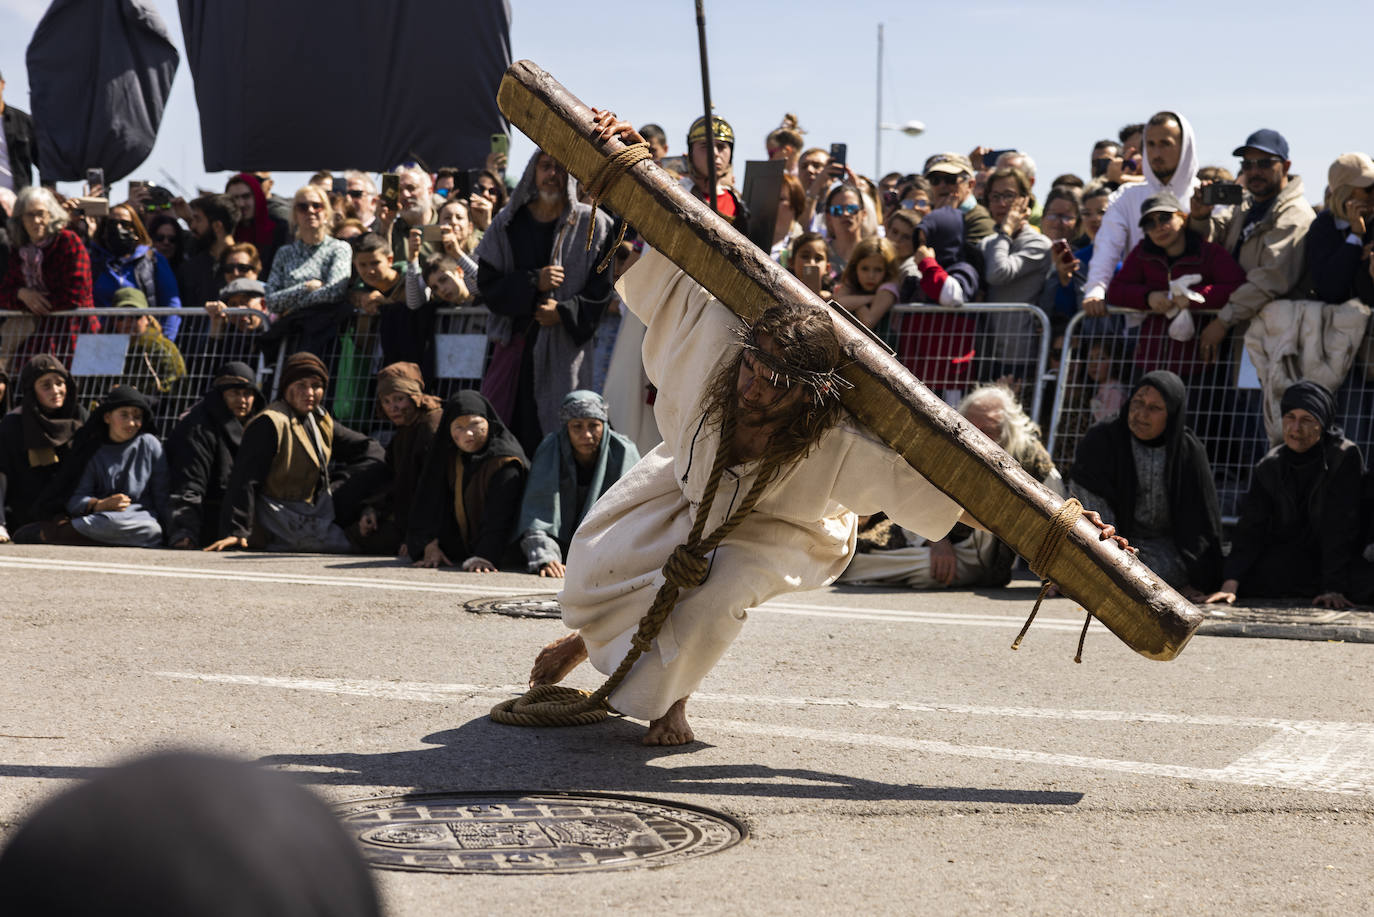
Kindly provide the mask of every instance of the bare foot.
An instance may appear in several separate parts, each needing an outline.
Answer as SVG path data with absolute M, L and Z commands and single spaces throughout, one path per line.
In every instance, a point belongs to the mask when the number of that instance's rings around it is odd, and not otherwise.
M 540 651 L 532 668 L 529 680 L 531 687 L 560 683 L 577 665 L 588 658 L 585 644 L 579 633 L 573 632 L 549 644 Z
M 642 740 L 642 744 L 653 746 L 671 746 L 684 745 L 694 741 L 694 734 L 688 723 L 685 713 L 686 698 L 682 698 L 671 706 L 665 715 L 651 722 L 648 731 Z

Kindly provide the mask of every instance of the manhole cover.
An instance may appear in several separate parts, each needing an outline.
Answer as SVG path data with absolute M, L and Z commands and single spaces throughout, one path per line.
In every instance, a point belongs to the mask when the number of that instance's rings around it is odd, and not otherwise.
M 373 867 L 415 871 L 489 874 L 582 872 L 660 866 L 725 850 L 748 836 L 741 823 L 723 814 L 674 802 L 608 794 L 534 793 L 431 793 L 370 799 L 335 805 L 335 814 L 360 843 L 365 858 Z
M 561 618 L 561 609 L 554 592 L 537 594 L 473 600 L 465 603 L 464 607 L 468 612 L 501 614 L 514 617 L 539 618 Z

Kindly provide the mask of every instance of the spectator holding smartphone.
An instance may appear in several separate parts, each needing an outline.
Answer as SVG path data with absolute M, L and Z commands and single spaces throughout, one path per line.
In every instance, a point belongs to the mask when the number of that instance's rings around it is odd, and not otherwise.
M 171 265 L 151 244 L 151 238 L 133 207 L 125 203 L 111 207 L 109 215 L 102 220 L 96 237 L 89 245 L 91 255 L 94 303 L 98 309 L 114 306 L 114 295 L 119 289 L 131 287 L 140 290 L 151 308 L 181 308 L 180 290 Z M 175 342 L 181 319 L 179 315 L 171 315 L 162 323 L 167 341 Z
M 834 277 L 829 261 L 829 248 L 824 237 L 817 233 L 809 232 L 799 235 L 794 239 L 786 260 L 788 269 L 804 283 L 813 292 L 825 299 L 830 297 L 830 290 Z
M 923 175 L 930 187 L 932 209 L 948 206 L 955 208 L 961 215 L 964 221 L 963 239 L 966 244 L 972 247 L 996 231 L 996 224 L 988 210 L 978 202 L 973 192 L 974 169 L 967 157 L 956 153 L 940 153 L 927 158 Z
M 1246 280 L 1231 296 L 1216 318 L 1201 332 L 1199 343 L 1202 356 L 1208 362 L 1216 359 L 1220 345 L 1230 328 L 1251 319 L 1270 301 L 1287 296 L 1299 283 L 1304 267 L 1303 252 L 1308 230 L 1316 214 L 1306 201 L 1301 176 L 1290 175 L 1289 144 L 1281 134 L 1268 128 L 1253 132 L 1232 154 L 1241 157 L 1240 171 L 1245 197 L 1224 216 L 1217 216 L 1203 200 L 1201 189 L 1193 195 L 1189 225 L 1205 239 L 1222 244 L 1246 272 Z

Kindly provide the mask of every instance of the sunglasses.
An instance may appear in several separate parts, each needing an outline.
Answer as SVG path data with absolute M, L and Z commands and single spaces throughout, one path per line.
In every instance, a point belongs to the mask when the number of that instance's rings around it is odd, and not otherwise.
M 490 185 L 480 185 L 475 188 L 476 192 L 482 195 L 494 198 L 497 196 L 497 191 L 495 187 Z
M 900 209 L 911 210 L 920 207 L 930 207 L 930 201 L 923 198 L 910 198 L 900 202 Z
M 223 266 L 222 273 L 229 274 L 247 274 L 253 271 L 252 265 L 244 263 L 230 263 Z
M 1241 172 L 1253 170 L 1263 170 L 1271 168 L 1276 164 L 1284 161 L 1277 157 L 1265 157 L 1257 159 L 1240 159 L 1240 168 Z
M 1174 213 L 1158 212 L 1149 214 L 1142 218 L 1141 223 L 1141 227 L 1148 232 L 1168 224 L 1172 221 Z
M 312 201 L 300 201 L 295 204 L 295 209 L 299 212 L 307 212 L 322 211 L 326 208 L 318 202 Z
M 935 172 L 926 176 L 927 181 L 932 185 L 953 185 L 958 183 L 963 177 L 962 173 L 957 174 L 942 172 Z
M 856 204 L 834 204 L 829 207 L 829 214 L 836 216 L 856 215 L 862 209 L 860 205 Z
M 345 193 L 350 197 L 356 200 L 363 198 L 366 192 L 362 189 L 350 189 Z

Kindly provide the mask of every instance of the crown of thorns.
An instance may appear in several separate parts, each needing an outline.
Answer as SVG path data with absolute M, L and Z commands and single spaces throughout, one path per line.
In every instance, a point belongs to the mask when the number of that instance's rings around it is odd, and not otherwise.
M 828 398 L 839 398 L 841 390 L 852 389 L 854 385 L 833 369 L 822 371 L 811 370 L 792 364 L 779 355 L 765 350 L 759 346 L 753 326 L 744 325 L 737 327 L 737 334 L 743 350 L 751 355 L 764 368 L 764 379 L 777 388 L 790 388 L 794 384 L 805 386 L 809 391 L 813 403 L 819 406 Z

